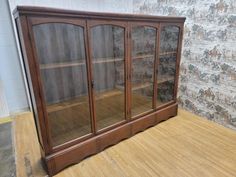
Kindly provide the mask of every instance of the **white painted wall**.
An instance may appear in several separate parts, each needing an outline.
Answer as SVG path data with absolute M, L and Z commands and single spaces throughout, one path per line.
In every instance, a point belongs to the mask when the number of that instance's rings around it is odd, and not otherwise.
M 66 0 L 68 1 L 62 0 L 9 0 L 11 9 L 11 11 L 18 5 L 38 6 L 47 7 L 60 8 L 74 10 L 88 11 L 107 12 L 129 13 L 132 13 L 133 9 L 133 0 Z
M 11 20 L 11 16 L 9 11 L 8 2 L 7 0 L 0 0 L 0 76 L 1 80 L 0 99 L 1 105 L 0 113 L 0 117 L 8 115 L 7 111 L 11 114 L 17 112 L 27 110 L 29 106 L 27 99 L 26 89 L 24 83 L 24 79 L 23 79 L 21 67 L 14 36 L 14 32 L 12 26 Z
M 7 102 L 5 94 L 5 91 L 2 83 L 3 83 L 1 78 L 1 74 L 0 77 L 0 119 L 1 117 L 5 117 L 9 116 L 9 111 Z

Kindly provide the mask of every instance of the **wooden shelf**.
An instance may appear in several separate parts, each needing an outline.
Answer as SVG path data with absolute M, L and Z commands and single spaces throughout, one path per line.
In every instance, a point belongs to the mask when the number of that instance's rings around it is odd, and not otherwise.
M 169 55 L 173 54 L 176 55 L 178 53 L 175 51 L 171 51 L 173 52 L 166 52 L 160 53 L 160 56 Z
M 40 65 L 40 69 L 47 69 L 60 68 L 69 67 L 78 66 L 85 65 L 85 62 L 62 62 L 63 63 L 58 63 L 46 64 L 42 64 Z M 92 64 L 93 63 L 94 64 L 104 63 L 115 62 L 120 61 L 124 61 L 124 58 L 100 58 L 93 60 Z M 82 60 L 84 61 L 84 59 Z
M 148 83 L 138 84 L 134 85 L 132 88 L 133 91 L 136 90 L 148 87 L 152 85 L 153 84 L 146 82 Z M 124 90 L 124 86 L 117 86 L 119 85 L 115 86 L 116 88 L 120 90 Z
M 88 97 L 86 96 L 81 96 L 81 97 L 73 99 L 74 100 L 65 101 L 60 103 L 49 105 L 47 107 L 47 112 L 49 113 L 53 112 L 58 111 L 76 106 L 83 104 L 88 103 Z M 110 90 L 112 91 L 107 91 L 97 92 L 95 98 L 97 100 L 118 95 L 124 93 L 122 90 L 124 90 L 124 86 L 116 86 L 116 89 Z M 132 91 L 138 90 L 144 88 L 146 88 L 152 86 L 152 83 L 150 83 L 146 82 L 148 83 L 138 84 L 137 84 L 132 87 Z M 162 77 L 164 78 L 158 80 L 158 84 L 173 80 L 174 80 L 174 78 L 169 76 Z
M 134 85 L 132 88 L 132 91 L 139 90 L 140 89 L 149 87 L 153 85 L 152 83 L 148 82 L 146 83 Z M 169 76 L 165 77 L 157 80 L 159 81 L 157 82 L 158 84 L 173 80 L 174 80 L 174 78 Z
M 115 62 L 120 61 L 124 61 L 124 58 L 100 58 L 92 60 L 92 63 L 95 64 L 104 63 Z
M 149 87 L 153 85 L 154 84 L 148 82 L 146 83 L 134 85 L 132 87 L 132 91 L 133 91 L 145 88 Z
M 95 100 L 104 99 L 104 98 L 118 95 L 124 93 L 124 92 L 118 89 L 114 89 L 110 91 L 97 92 L 95 98 Z
M 50 113 L 58 111 L 69 108 L 83 104 L 84 104 L 88 101 L 86 101 L 86 97 L 84 96 L 79 97 L 81 98 L 76 98 L 72 100 L 60 102 L 60 103 L 49 105 L 47 107 L 47 112 Z
M 174 80 L 174 77 L 172 76 L 163 76 L 158 78 L 158 82 L 156 83 L 160 84 L 165 82 Z
M 76 66 L 85 65 L 85 62 L 65 62 L 61 63 L 57 63 L 47 64 L 42 64 L 40 65 L 40 69 L 47 69 L 60 68 L 69 67 Z
M 40 69 L 47 69 L 60 68 L 69 67 L 85 65 L 85 62 L 63 62 L 61 63 L 56 63 L 46 64 L 42 64 L 40 65 Z M 124 61 L 124 58 L 100 58 L 93 60 L 92 64 L 93 63 L 94 64 L 107 63 L 111 62 Z M 153 59 L 154 55 L 138 55 L 140 56 L 136 56 L 132 57 L 133 60 L 140 59 L 148 58 Z M 176 52 L 166 52 L 164 53 L 160 53 L 160 56 L 168 55 L 172 54 L 176 54 Z
M 133 60 L 140 59 L 148 58 L 153 59 L 155 55 L 140 55 L 136 56 L 133 56 L 132 58 Z M 159 54 L 159 56 L 171 55 L 172 54 L 176 55 L 178 53 L 174 51 L 170 52 L 164 52 Z
M 134 84 L 132 87 L 132 91 L 133 91 L 149 87 L 153 85 L 152 83 L 148 82 L 140 84 Z M 165 76 L 162 78 L 157 80 L 159 81 L 156 83 L 160 84 L 165 82 L 174 80 L 175 79 L 171 76 Z M 117 89 L 124 90 L 124 86 L 116 86 Z
M 62 110 L 65 109 L 77 106 L 79 105 L 88 103 L 88 96 L 82 96 L 80 97 L 66 101 L 61 102 L 56 104 L 48 105 L 47 108 L 47 112 L 49 113 Z M 110 91 L 105 91 L 98 93 L 96 93 L 95 99 L 97 100 L 117 95 L 124 93 L 123 92 L 117 89 L 114 89 Z
M 137 56 L 133 56 L 132 59 L 134 60 L 139 59 L 150 58 L 153 59 L 155 55 L 139 55 Z M 153 58 L 151 58 L 151 57 L 152 57 Z

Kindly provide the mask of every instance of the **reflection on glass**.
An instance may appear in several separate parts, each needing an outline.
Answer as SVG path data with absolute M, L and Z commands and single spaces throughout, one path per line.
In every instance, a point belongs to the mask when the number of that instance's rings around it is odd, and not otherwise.
M 95 99 L 95 109 L 97 129 L 99 130 L 105 128 L 121 121 L 125 119 L 125 92 L 124 69 L 124 28 L 116 26 L 110 25 L 100 25 L 92 28 L 91 31 L 92 53 L 92 60 L 94 85 Z
M 176 65 L 177 50 L 179 34 L 179 28 L 175 26 L 166 26 L 161 29 L 160 49 L 159 62 L 159 64 L 157 70 L 157 106 L 159 106 L 172 100 L 173 100 L 174 96 L 174 85 L 175 81 Z
M 69 24 L 57 23 L 49 23 L 34 26 L 33 28 L 35 41 L 36 43 L 37 56 L 39 60 L 40 68 L 45 99 L 52 139 L 53 146 L 57 146 L 66 142 L 85 135 L 91 133 L 91 126 L 89 108 L 87 81 L 87 74 L 85 62 L 86 60 L 84 42 L 84 29 L 81 27 Z
M 132 90 L 131 101 L 131 114 L 133 118 L 138 115 L 146 112 L 153 109 L 153 90 L 154 68 L 155 55 L 156 43 L 156 34 L 157 32 L 155 28 L 143 26 L 139 26 L 132 29 L 132 62 L 132 81 L 131 86 Z

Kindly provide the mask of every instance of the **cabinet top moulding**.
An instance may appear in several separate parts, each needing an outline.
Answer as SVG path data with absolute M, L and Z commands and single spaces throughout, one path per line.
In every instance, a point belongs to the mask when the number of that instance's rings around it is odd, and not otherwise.
M 106 20 L 107 19 L 120 20 L 141 21 L 166 22 L 170 23 L 171 22 L 180 23 L 184 22 L 186 18 L 184 17 L 177 17 L 167 16 L 169 17 L 163 16 L 146 15 L 134 14 L 126 14 L 97 12 L 89 12 L 73 10 L 67 10 L 55 8 L 42 7 L 34 6 L 18 6 L 14 9 L 13 13 L 15 18 L 22 15 L 33 16 L 35 15 L 40 16 L 50 16 L 71 17 L 83 18 L 92 19 L 102 19 Z

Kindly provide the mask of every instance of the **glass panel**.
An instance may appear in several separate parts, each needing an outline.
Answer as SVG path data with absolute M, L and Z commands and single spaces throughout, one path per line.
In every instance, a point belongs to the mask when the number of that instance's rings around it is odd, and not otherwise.
M 124 28 L 119 27 L 111 25 L 99 25 L 91 29 L 92 49 L 92 60 L 94 85 L 95 101 L 95 109 L 97 128 L 99 130 L 108 126 L 112 125 L 125 119 L 125 91 L 124 68 L 125 61 L 124 58 Z
M 156 43 L 156 34 L 157 32 L 155 28 L 142 26 L 132 28 L 132 63 L 132 81 L 131 85 L 132 89 L 131 102 L 131 113 L 132 117 L 145 112 L 149 111 L 153 109 L 153 90 L 154 68 L 155 55 Z
M 39 61 L 45 100 L 46 100 L 46 106 L 52 138 L 52 142 L 53 146 L 59 145 L 68 141 L 90 133 L 91 131 L 91 123 L 89 109 L 87 81 L 86 60 L 84 40 L 84 32 L 82 27 L 69 24 L 57 23 L 50 23 L 33 26 L 33 29 L 36 46 L 37 54 Z
M 161 32 L 160 47 L 159 64 L 157 68 L 157 106 L 159 106 L 170 101 L 174 99 L 174 88 L 176 69 L 176 62 L 179 33 L 179 28 L 175 26 L 167 26 L 162 28 Z

